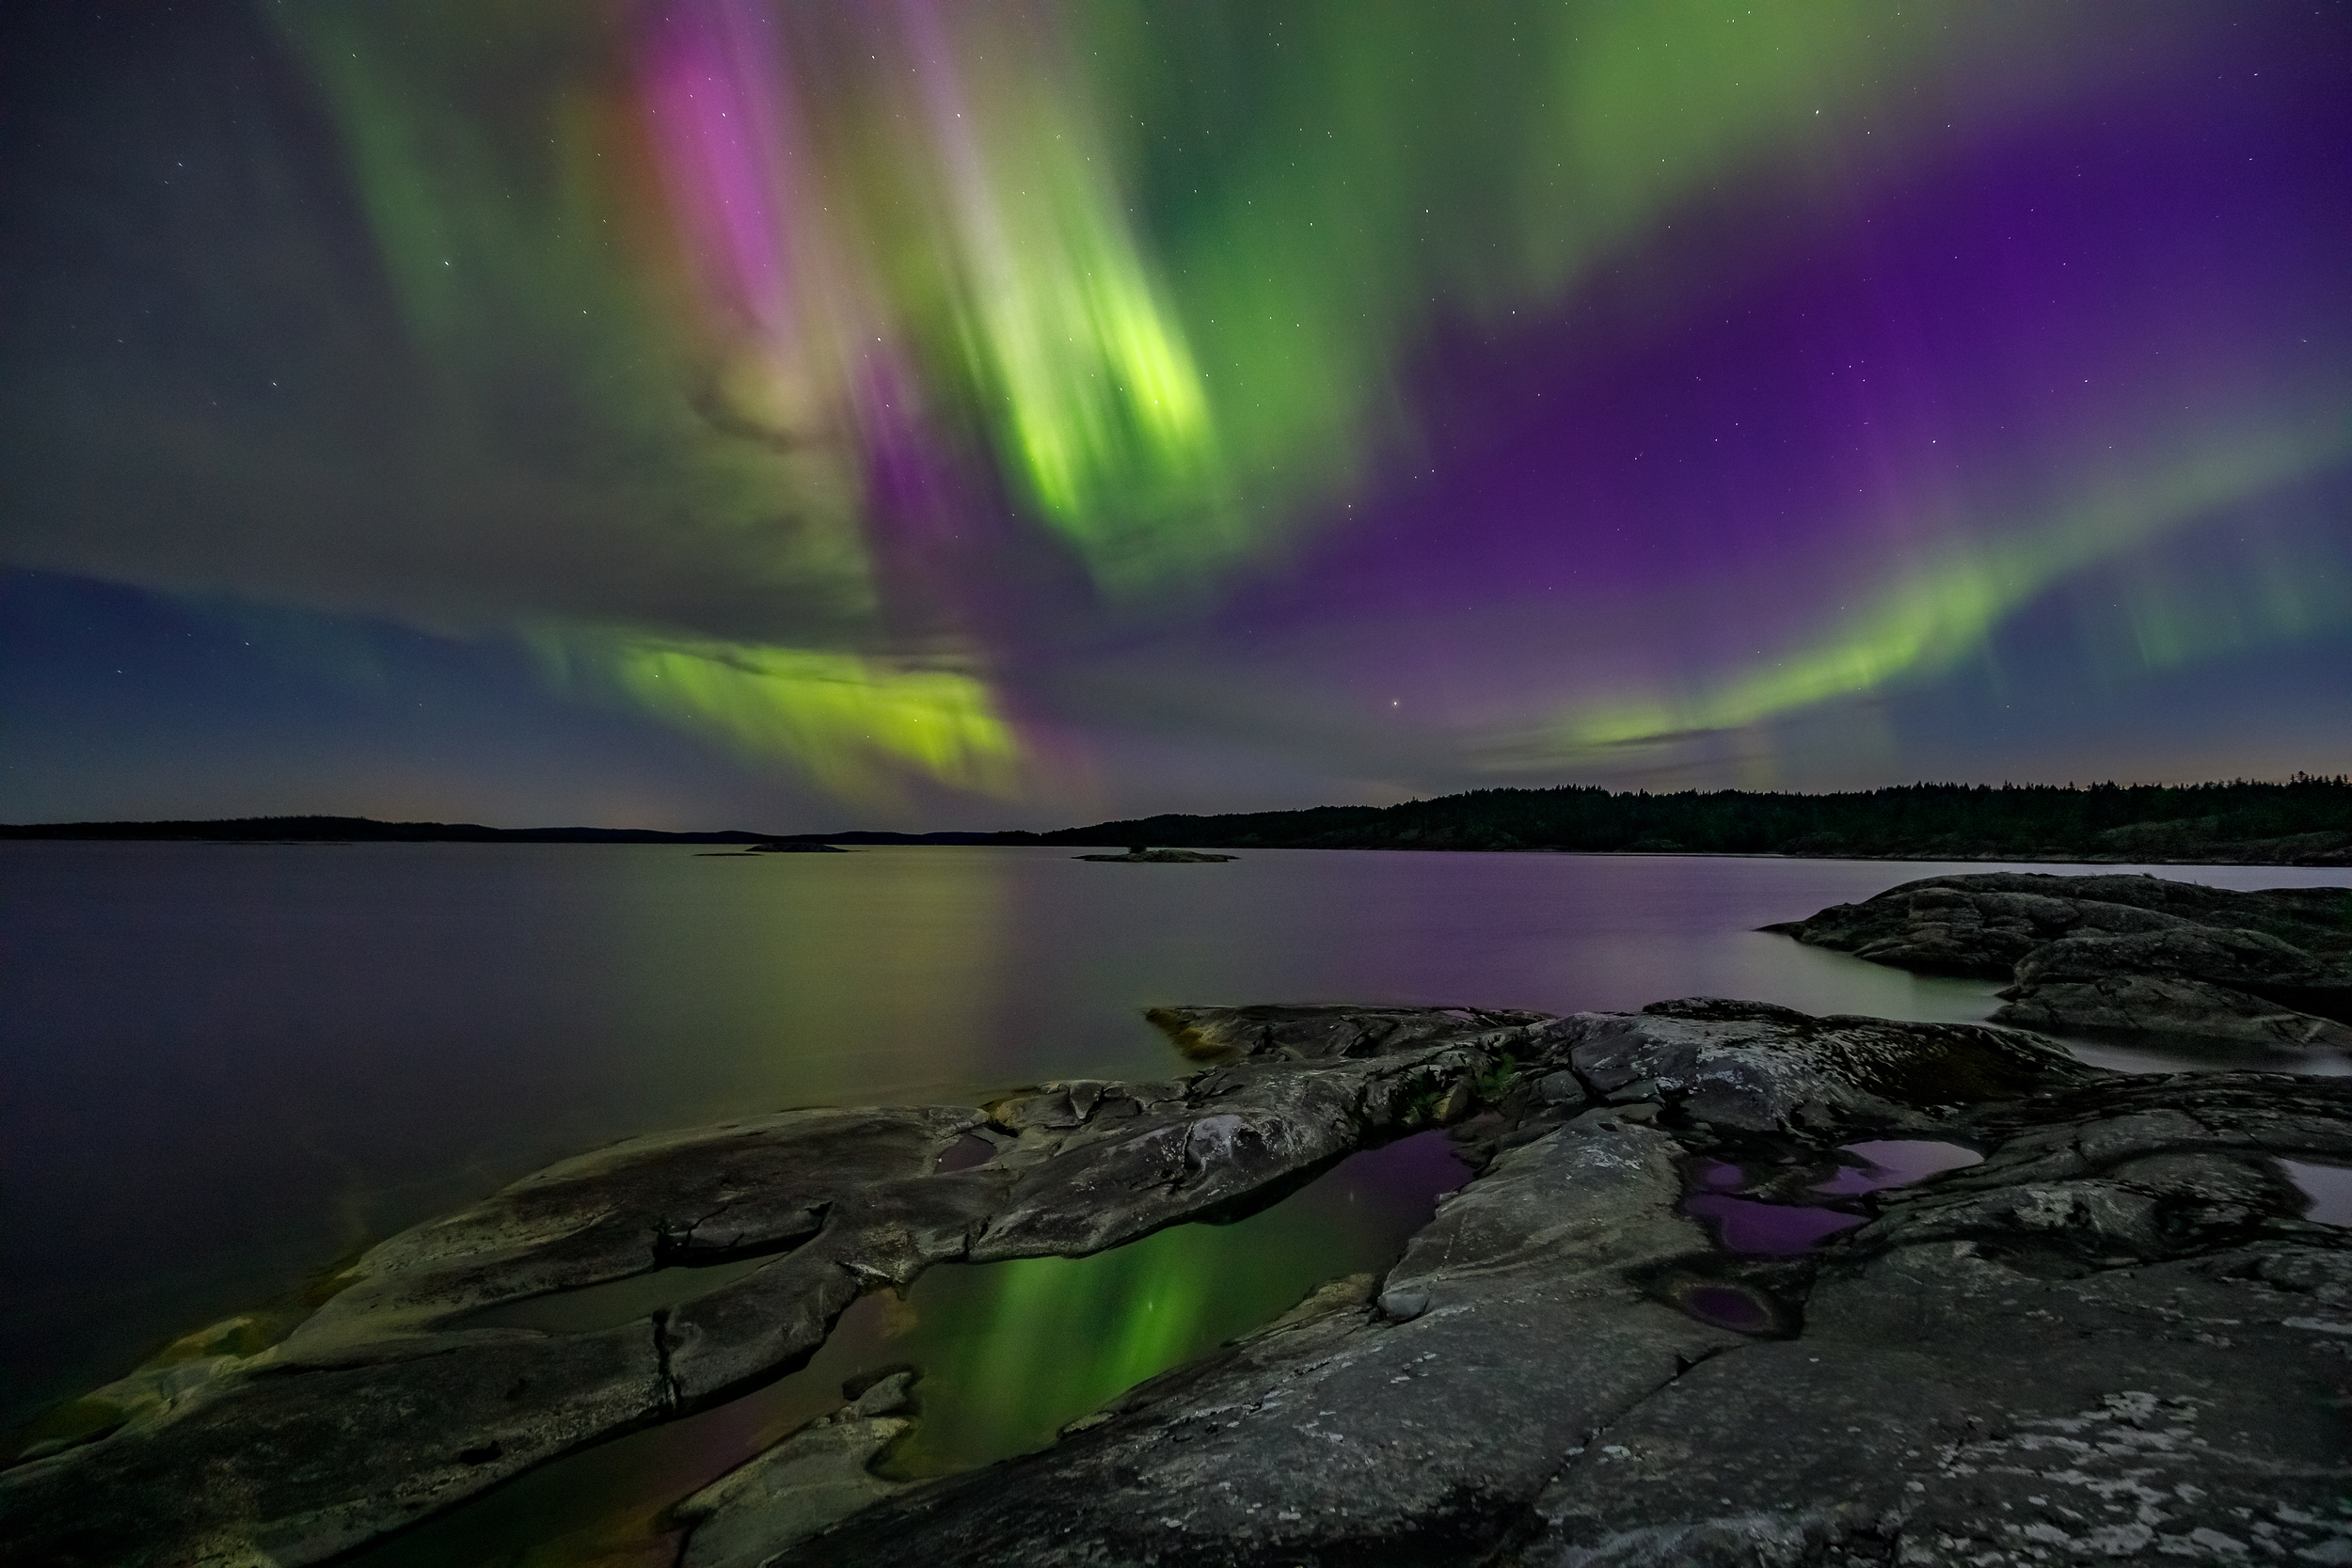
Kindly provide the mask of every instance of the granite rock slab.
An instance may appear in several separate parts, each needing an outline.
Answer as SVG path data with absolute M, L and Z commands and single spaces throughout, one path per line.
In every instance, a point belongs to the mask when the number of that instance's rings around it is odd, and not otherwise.
M 460 1212 L 394 1236 L 358 1260 L 334 1296 L 275 1345 L 168 1370 L 146 1369 L 81 1402 L 95 1414 L 74 1445 L 0 1471 L 11 1561 L 144 1564 L 314 1563 L 395 1532 L 561 1454 L 718 1403 L 802 1366 L 861 1293 L 908 1285 L 931 1264 L 1095 1252 L 1189 1219 L 1229 1217 L 1279 1196 L 1355 1148 L 1469 1116 L 1524 1025 L 1463 1029 L 1448 1022 L 1392 1049 L 1321 1062 L 1243 1052 L 1189 1078 L 1156 1084 L 1054 1083 L 977 1107 L 803 1110 L 628 1141 L 549 1166 Z M 501 1323 L 501 1308 L 582 1294 L 657 1275 L 679 1277 L 683 1300 L 596 1331 L 561 1332 Z M 695 1270 L 726 1261 L 755 1268 L 697 1291 Z M 986 1146 L 978 1163 L 947 1158 L 973 1138 Z
M 1629 1013 L 1538 1014 L 1462 1008 L 1183 1007 L 1154 1016 L 1195 1068 L 1163 1082 L 1041 1084 L 977 1106 L 803 1111 L 638 1139 L 561 1163 L 367 1254 L 336 1296 L 276 1344 L 206 1357 L 201 1372 L 146 1382 L 114 1431 L 0 1472 L 0 1513 L 12 1563 L 288 1564 L 321 1561 L 401 1529 L 557 1455 L 708 1406 L 801 1366 L 861 1292 L 905 1286 L 936 1262 L 1088 1253 L 1275 1200 L 1347 1153 L 1434 1125 L 1450 1128 L 1477 1172 L 1381 1275 L 1331 1282 L 1278 1322 L 1129 1391 L 1043 1450 L 959 1477 L 907 1485 L 877 1466 L 918 1412 L 903 1378 L 795 1433 L 675 1508 L 684 1562 L 1173 1563 L 2033 1562 L 2126 1558 L 2351 1561 L 2352 1232 L 2313 1222 L 2280 1160 L 2352 1164 L 2352 1084 L 2262 1072 L 2147 1077 L 2103 1072 L 2019 1030 L 1808 1015 L 1762 1004 L 1692 997 Z M 565 1332 L 518 1326 L 504 1313 L 723 1264 L 724 1282 L 612 1325 Z M 1835 1233 L 1808 1248 L 1746 1252 L 1694 1197 L 1732 1170 L 1750 1207 L 1832 1211 Z M 1978 1162 L 1883 1190 L 1828 1183 L 1869 1149 L 1905 1139 L 1975 1151 Z
M 2127 1076 L 2081 1070 L 1999 1097 L 1947 1101 L 1931 1130 L 1983 1150 L 1982 1162 L 1865 1197 L 1866 1222 L 1800 1258 L 1740 1256 L 1688 1211 L 1693 1168 L 1733 1158 L 1764 1164 L 1877 1127 L 1782 1118 L 1750 1129 L 1690 1118 L 1691 1093 L 1588 1106 L 1497 1154 L 1381 1278 L 1335 1282 L 1279 1323 L 1132 1391 L 1040 1453 L 895 1494 L 779 1558 L 779 1563 L 1499 1565 L 2018 1564 L 2078 1561 L 2332 1562 L 2352 1559 L 2352 1232 L 2310 1222 L 2276 1155 L 2352 1162 L 2352 1085 L 2273 1074 Z M 1685 1053 L 1693 1022 L 1724 1022 L 1731 1005 L 1692 1001 L 1648 1015 L 1580 1015 L 1556 1026 L 1614 1052 Z M 1760 1015 L 1791 1035 L 1832 1022 Z
M 2352 1049 L 2352 889 L 2295 888 L 2239 893 L 2145 876 L 1994 873 L 1931 878 L 1899 885 L 1859 904 L 1834 906 L 1804 920 L 1769 927 L 1804 942 L 1914 972 L 2011 980 L 1994 1022 L 2064 1034 L 2169 1037 L 2282 1053 Z

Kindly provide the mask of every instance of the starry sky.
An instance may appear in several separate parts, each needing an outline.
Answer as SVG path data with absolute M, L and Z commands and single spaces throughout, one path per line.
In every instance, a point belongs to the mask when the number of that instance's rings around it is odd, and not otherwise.
M 2177 780 L 2352 770 L 2352 13 L 2338 4 L 1554 4 L 590 0 L 50 4 L 0 4 L 0 821 L 329 812 L 529 825 L 990 828 L 1421 796 L 1497 784 L 1836 789 L 1932 780 Z

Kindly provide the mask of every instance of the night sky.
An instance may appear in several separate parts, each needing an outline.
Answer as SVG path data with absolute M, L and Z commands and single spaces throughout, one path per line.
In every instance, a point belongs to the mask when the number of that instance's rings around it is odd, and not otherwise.
M 987 828 L 1412 797 L 1496 784 L 1834 788 L 1932 781 L 2185 780 L 2352 768 L 2352 11 L 2341 4 L 1288 4 L 474 0 L 103 5 L 0 5 L 0 821 L 326 812 L 534 825 Z

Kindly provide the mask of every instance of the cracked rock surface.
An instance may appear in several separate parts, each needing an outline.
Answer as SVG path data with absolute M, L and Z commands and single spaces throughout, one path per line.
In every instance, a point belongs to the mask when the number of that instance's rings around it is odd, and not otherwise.
M 1143 1385 L 1042 1452 L 893 1496 L 778 1560 L 788 1563 L 1162 1564 L 2008 1564 L 2106 1560 L 2352 1561 L 2352 1234 L 2300 1219 L 2306 1202 L 2271 1156 L 2352 1161 L 2352 1085 L 2250 1073 L 2146 1078 L 2090 1072 L 2005 1032 L 1820 1020 L 1756 1005 L 1697 1000 L 1557 1021 L 1543 1033 L 1585 1093 L 1582 1108 L 1524 1090 L 1464 1129 L 1497 1152 L 1383 1280 L 1343 1282 L 1217 1355 Z M 1836 1141 L 1896 1131 L 1979 1148 L 1981 1163 L 1862 1198 L 1867 1222 L 1802 1257 L 1727 1254 L 1683 1207 L 1695 1163 L 1802 1164 Z
M 791 1114 L 627 1144 L 556 1166 L 371 1253 L 346 1291 L 275 1348 L 232 1356 L 100 1439 L 0 1474 L 11 1562 L 248 1563 L 318 1561 L 568 1448 L 691 1409 L 800 1364 L 848 1301 L 941 1261 L 1082 1253 L 1271 1200 L 1350 1150 L 1442 1122 L 1478 1169 L 1383 1275 L 1332 1281 L 1278 1322 L 1125 1393 L 1042 1450 L 960 1476 L 906 1485 L 875 1470 L 912 1420 L 908 1374 L 886 1379 L 676 1506 L 691 1564 L 1994 1564 L 2146 1560 L 2352 1562 L 2352 1231 L 2312 1222 L 2280 1159 L 2352 1164 L 2352 1083 L 2274 1074 L 2117 1075 L 2015 1030 L 1811 1016 L 1764 1005 L 1686 998 L 1629 1014 L 1327 1007 L 1167 1008 L 1155 1020 L 1206 1069 L 1168 1084 L 1050 1084 L 981 1107 Z M 568 1334 L 466 1324 L 490 1307 L 678 1268 L 680 1259 L 770 1259 L 719 1288 L 611 1329 Z M 1699 1195 L 1733 1192 L 1750 1213 L 1830 1212 L 1797 1246 L 1742 1253 Z M 1874 1151 L 1959 1146 L 1982 1159 L 1919 1180 L 1860 1179 Z
M 2014 979 L 1995 1022 L 2053 1031 L 2164 1036 L 2289 1052 L 2322 1047 L 2352 1051 L 2352 889 L 2309 887 L 2238 893 L 2144 876 L 1991 873 L 1931 878 L 1900 885 L 1858 904 L 1835 906 L 1799 922 L 1770 927 L 1805 942 L 1915 972 Z
M 1990 1150 L 1984 1163 L 1882 1196 L 1877 1218 L 1819 1254 L 1795 1338 L 1753 1343 L 1697 1367 L 1586 1446 L 1536 1499 L 1537 1525 L 1516 1560 L 1528 1565 L 1798 1563 L 1981 1564 L 2116 1560 L 2352 1561 L 2352 1515 L 2341 1506 L 2352 1473 L 2352 1250 L 2342 1229 L 2301 1223 L 2302 1199 L 2265 1155 L 2282 1148 L 2352 1159 L 2352 1099 L 2340 1081 L 2247 1074 L 2150 1080 L 2116 1078 L 1968 1115 L 1955 1128 Z
M 1629 1276 L 1708 1246 L 1700 1226 L 1677 1214 L 1678 1146 L 1666 1133 L 1604 1115 L 1504 1153 L 1418 1237 L 1387 1279 L 1383 1300 L 1408 1299 L 1409 1321 L 1395 1323 L 1361 1291 L 1338 1287 L 1225 1354 L 1138 1387 L 1114 1417 L 1037 1456 L 898 1496 L 809 1545 L 805 1561 L 1073 1564 L 1124 1561 L 1483 1560 L 1571 1449 L 1698 1360 L 1739 1339 L 1646 1295 Z

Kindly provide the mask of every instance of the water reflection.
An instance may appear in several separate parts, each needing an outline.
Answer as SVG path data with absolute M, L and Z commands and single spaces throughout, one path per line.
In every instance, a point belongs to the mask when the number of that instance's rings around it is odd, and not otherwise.
M 1841 1162 L 1837 1172 L 1813 1189 L 1822 1194 L 1857 1194 L 1907 1185 L 1942 1172 L 1982 1163 L 1983 1157 L 1979 1151 L 1946 1141 L 1913 1139 L 1864 1140 L 1843 1146 L 1839 1151 L 1852 1163 Z
M 2141 1073 L 2248 1070 L 2328 1076 L 2352 1075 L 2352 1055 L 2324 1048 L 2306 1050 L 2273 1049 L 2243 1042 L 2207 1041 L 2177 1037 L 2151 1040 L 2118 1035 L 2054 1035 L 2079 1060 L 2116 1071 Z
M 1434 1212 L 1437 1194 L 1460 1187 L 1470 1174 L 1441 1132 L 1428 1132 L 1352 1156 L 1276 1206 L 1227 1226 L 1179 1226 L 1095 1257 L 934 1267 L 902 1299 L 884 1291 L 855 1303 L 805 1369 L 712 1411 L 563 1459 L 352 1560 L 371 1568 L 470 1568 L 474 1565 L 669 1564 L 675 1551 L 661 1511 L 843 1401 L 843 1384 L 900 1364 L 920 1368 L 921 1421 L 886 1461 L 891 1472 L 912 1477 L 961 1470 L 1051 1444 L 1060 1429 L 1138 1383 L 1277 1317 L 1330 1278 L 1385 1269 Z
M 2352 1227 L 2352 1166 L 2283 1160 L 2279 1161 L 2290 1179 L 2311 1202 L 2302 1218 L 2312 1222 Z
M 1221 865 L 1091 865 L 1060 849 L 880 848 L 853 854 L 707 859 L 663 846 L 358 846 L 11 844 L 0 847 L 0 972 L 11 1083 L 0 1101 L 0 1310 L 11 1324 L 1 1422 L 121 1374 L 158 1343 L 293 1290 L 320 1264 L 564 1156 L 626 1136 L 803 1104 L 961 1101 L 1051 1077 L 1164 1077 L 1183 1069 L 1138 1014 L 1153 1003 L 1298 1000 L 1476 1004 L 1568 1012 L 1697 993 L 1751 997 L 1813 1010 L 1966 1022 L 1987 1016 L 1995 983 L 1913 976 L 1753 929 L 1958 866 L 1753 859 L 1258 850 Z M 2173 874 L 2231 887 L 2341 881 L 2342 872 L 2200 866 Z
M 1809 1251 L 1836 1232 L 1862 1225 L 1864 1217 L 1825 1209 L 1771 1203 L 1710 1193 L 1692 1196 L 1684 1204 L 1685 1212 L 1710 1221 L 1722 1247 L 1736 1254 L 1784 1255 Z
M 1048 1259 L 932 1269 L 914 1287 L 901 1357 L 924 1368 L 925 1420 L 893 1462 L 905 1474 L 943 1473 L 1042 1446 L 1063 1426 L 1147 1377 L 1188 1360 L 1289 1308 L 1317 1284 L 1352 1273 L 1384 1269 L 1433 1214 L 1436 1195 L 1460 1187 L 1470 1175 L 1441 1133 L 1428 1132 L 1351 1158 L 1275 1208 L 1235 1225 L 1174 1227 L 1119 1250 L 1082 1259 Z
M 1834 1206 L 1838 1198 L 1908 1185 L 1940 1172 L 1981 1163 L 1982 1155 L 1963 1146 L 1937 1140 L 1891 1139 L 1863 1141 L 1842 1146 L 1831 1162 L 1814 1164 L 1790 1158 L 1774 1164 L 1750 1166 L 1725 1162 L 1705 1162 L 1694 1169 L 1682 1210 L 1708 1222 L 1721 1247 L 1730 1253 L 1760 1256 L 1791 1255 L 1812 1250 L 1834 1235 L 1865 1223 L 1865 1213 Z M 1726 1321 L 1702 1310 L 1711 1321 Z
M 597 886 L 600 927 L 628 937 L 613 948 L 621 974 L 600 985 L 620 1006 L 609 1028 L 649 1059 L 667 1063 L 716 1102 L 756 1094 L 778 1103 L 844 1103 L 883 1097 L 969 1098 L 967 1090 L 1004 1087 L 993 1020 L 1004 1011 L 1013 890 L 1002 857 L 951 852 L 771 856 L 720 878 L 680 871 L 675 854 L 629 860 Z

